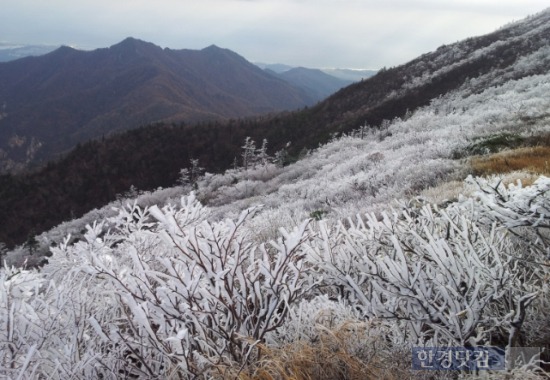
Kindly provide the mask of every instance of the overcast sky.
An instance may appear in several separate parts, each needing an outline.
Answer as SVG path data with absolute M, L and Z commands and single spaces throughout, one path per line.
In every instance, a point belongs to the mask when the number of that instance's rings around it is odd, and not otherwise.
M 548 0 L 46 0 L 2 0 L 0 7 L 0 41 L 30 44 L 63 44 L 88 49 L 110 46 L 130 36 L 174 49 L 200 49 L 213 44 L 233 50 L 252 62 L 279 63 L 308 67 L 377 68 L 398 65 L 436 48 L 466 38 L 491 32 L 508 23 L 538 12 L 548 7 Z

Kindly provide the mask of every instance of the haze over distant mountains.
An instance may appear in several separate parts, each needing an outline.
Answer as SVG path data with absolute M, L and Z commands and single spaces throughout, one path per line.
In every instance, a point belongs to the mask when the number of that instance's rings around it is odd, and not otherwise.
M 370 77 L 376 74 L 377 70 L 367 69 L 360 69 L 338 68 L 320 68 L 319 70 L 326 74 L 348 82 L 357 82 Z M 272 71 L 279 74 L 283 74 L 294 69 L 297 69 L 297 67 L 278 63 L 274 64 L 258 63 L 254 63 L 264 69 Z
M 60 47 L 59 46 L 45 45 L 22 45 L 12 44 L 4 42 L 0 42 L 0 62 L 5 62 L 14 60 L 29 56 L 38 56 L 46 54 Z
M 316 99 L 321 100 L 326 98 L 340 89 L 354 83 L 350 80 L 345 80 L 329 75 L 318 69 L 312 69 L 300 67 L 292 68 L 283 72 L 279 73 L 266 69 L 265 70 L 269 73 L 284 80 L 293 85 L 304 90 L 305 91 Z
M 46 54 L 60 47 L 61 46 L 45 45 L 37 45 L 13 44 L 4 42 L 0 42 L 0 62 L 7 62 L 29 56 L 38 56 Z M 369 77 L 375 74 L 378 70 L 364 69 L 334 68 L 309 68 L 313 70 L 319 70 L 334 77 L 348 81 L 355 82 Z M 263 69 L 267 69 L 278 73 L 282 73 L 299 67 L 278 63 L 270 64 L 266 63 L 252 62 L 256 65 Z

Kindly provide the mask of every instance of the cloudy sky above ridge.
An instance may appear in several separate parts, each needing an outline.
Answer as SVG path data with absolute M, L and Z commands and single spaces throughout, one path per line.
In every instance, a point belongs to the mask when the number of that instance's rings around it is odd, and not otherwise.
M 85 49 L 111 46 L 130 36 L 173 49 L 200 49 L 213 44 L 233 50 L 252 62 L 279 63 L 310 67 L 373 68 L 398 65 L 445 44 L 449 44 L 462 39 L 491 32 L 508 23 L 538 12 L 548 7 L 548 0 L 48 0 L 3 0 L 0 6 L 0 41 L 22 44 L 63 44 Z

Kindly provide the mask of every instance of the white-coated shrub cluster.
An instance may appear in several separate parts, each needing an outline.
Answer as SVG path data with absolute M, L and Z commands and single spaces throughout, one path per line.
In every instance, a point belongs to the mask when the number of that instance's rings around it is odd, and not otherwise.
M 346 303 L 354 305 L 366 319 L 389 319 L 399 325 L 403 342 L 432 345 L 466 345 L 495 344 L 495 338 L 513 340 L 512 327 L 524 322 L 524 317 L 520 318 L 513 312 L 521 309 L 520 305 L 546 291 L 544 280 L 548 274 L 543 256 L 523 253 L 516 241 L 497 229 L 497 224 L 485 224 L 461 205 L 442 210 L 426 205 L 419 209 L 406 209 L 390 214 L 384 213 L 378 218 L 373 214 L 347 222 L 348 226 L 341 223 L 331 228 L 322 223 L 320 227 L 321 242 L 308 256 L 326 283 L 332 285 L 333 293 Z M 511 209 L 507 216 L 513 219 L 519 215 Z M 531 232 L 537 228 L 532 222 L 527 229 Z M 529 260 L 530 265 L 525 265 L 524 260 Z M 538 197 L 527 197 L 531 200 Z
M 54 250 L 50 262 L 41 273 L 6 271 L 2 299 L 5 308 L 6 340 L 3 374 L 48 374 L 54 378 L 117 378 L 125 376 L 137 376 L 145 378 L 166 378 L 172 376 L 192 376 L 211 371 L 213 367 L 237 363 L 246 364 L 256 356 L 255 346 L 284 323 L 291 305 L 301 299 L 314 284 L 304 272 L 303 255 L 300 248 L 306 237 L 307 221 L 290 234 L 283 230 L 281 238 L 268 244 L 254 245 L 242 230 L 242 224 L 253 214 L 253 210 L 244 211 L 238 220 L 212 223 L 205 220 L 207 210 L 193 197 L 183 198 L 180 208 L 171 207 L 142 209 L 135 205 L 122 209 L 117 217 L 110 220 L 111 230 L 107 232 L 101 223 L 89 226 L 83 240 L 72 243 L 66 242 Z M 48 359 L 37 347 L 60 354 L 65 350 L 93 360 L 85 363 L 74 357 L 56 367 L 53 354 Z M 59 299 L 74 302 L 58 307 Z
M 386 351 L 419 344 L 434 345 L 498 344 L 510 346 L 536 338 L 539 345 L 548 337 L 529 335 L 528 330 L 541 329 L 548 301 L 545 235 L 526 250 L 523 240 L 548 225 L 545 211 L 549 204 L 550 180 L 543 177 L 531 187 L 512 186 L 506 189 L 478 180 L 477 198 L 465 198 L 443 209 L 415 202 L 379 215 L 370 214 L 337 222 L 305 222 L 289 233 L 282 229 L 277 239 L 259 245 L 245 227 L 255 210 L 245 210 L 238 219 L 211 223 L 207 209 L 192 196 L 182 198 L 180 206 L 141 208 L 131 204 L 108 222 L 111 227 L 107 232 L 102 223 L 90 225 L 82 240 L 71 242 L 70 238 L 53 250 L 53 256 L 41 272 L 9 269 L 2 271 L 0 281 L 0 374 L 13 378 L 171 378 L 210 377 L 230 366 L 252 366 L 261 354 L 261 347 L 282 345 L 301 340 L 313 342 L 322 331 L 353 321 L 373 330 L 373 336 L 385 336 Z M 359 354 L 370 347 L 356 342 L 352 348 Z

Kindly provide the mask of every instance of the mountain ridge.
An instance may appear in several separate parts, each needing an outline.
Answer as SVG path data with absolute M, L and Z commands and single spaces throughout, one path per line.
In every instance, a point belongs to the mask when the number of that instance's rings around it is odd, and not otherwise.
M 153 44 L 133 38 L 128 38 L 110 47 L 85 52 L 64 46 L 41 57 L 28 57 L 15 61 L 0 63 L 0 102 L 5 105 L 4 116 L 0 121 L 0 155 L 6 157 L 3 170 L 9 169 L 10 163 L 15 167 L 47 160 L 83 141 L 162 120 L 184 120 L 188 122 L 239 117 L 297 108 L 312 104 L 315 100 L 302 91 L 277 78 L 272 77 L 234 52 L 212 46 L 199 51 L 163 49 Z M 16 146 L 5 143 L 15 138 L 23 142 Z M 32 150 L 31 141 L 36 141 Z

